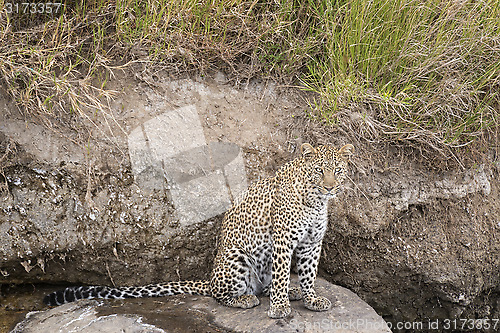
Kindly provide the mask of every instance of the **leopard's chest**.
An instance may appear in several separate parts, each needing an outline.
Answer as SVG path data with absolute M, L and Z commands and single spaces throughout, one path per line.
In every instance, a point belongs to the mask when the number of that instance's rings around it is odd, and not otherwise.
M 292 237 L 299 243 L 312 243 L 321 241 L 323 237 L 327 227 L 328 220 L 327 209 L 326 205 L 320 207 L 303 207 L 302 211 L 296 225 L 296 230 L 292 230 Z

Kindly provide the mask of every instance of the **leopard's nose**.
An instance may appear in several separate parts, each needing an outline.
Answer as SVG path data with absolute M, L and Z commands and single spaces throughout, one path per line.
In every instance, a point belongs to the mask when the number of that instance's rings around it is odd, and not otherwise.
M 329 192 L 331 192 L 332 191 L 334 187 L 325 187 L 327 186 L 323 187 Z

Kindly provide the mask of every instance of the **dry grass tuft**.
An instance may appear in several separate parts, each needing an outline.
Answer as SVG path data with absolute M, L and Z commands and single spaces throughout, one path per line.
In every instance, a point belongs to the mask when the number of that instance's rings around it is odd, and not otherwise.
M 81 2 L 65 1 L 64 11 L 57 15 L 38 17 L 8 14 L 5 6 L 0 13 L 0 74 L 9 92 L 22 110 L 52 126 L 64 119 L 92 121 L 94 112 L 106 112 L 107 102 L 116 93 L 105 88 L 114 71 L 135 62 L 156 66 L 178 73 L 222 69 L 238 82 L 257 77 L 271 77 L 288 84 L 300 82 L 304 88 L 317 92 L 317 101 L 311 101 L 313 118 L 335 125 L 361 140 L 370 142 L 389 141 L 421 146 L 444 154 L 478 141 L 498 143 L 500 55 L 500 5 L 496 0 L 466 1 L 436 0 L 422 2 L 418 0 L 377 1 L 286 1 L 234 0 L 230 1 L 152 0 L 95 0 Z
M 55 126 L 54 122 L 58 122 L 65 119 L 82 117 L 88 119 L 92 117 L 90 112 L 106 110 L 105 100 L 113 97 L 114 92 L 105 89 L 105 82 L 100 87 L 92 83 L 95 79 L 97 71 L 104 70 L 110 72 L 110 60 L 106 58 L 102 48 L 96 44 L 92 29 L 106 22 L 106 15 L 112 15 L 113 12 L 99 15 L 87 15 L 83 21 L 81 17 L 64 14 L 58 18 L 24 30 L 14 31 L 9 18 L 6 14 L 4 9 L 0 15 L 2 24 L 0 32 L 0 72 L 9 92 L 21 110 L 27 115 L 36 117 L 50 127 Z

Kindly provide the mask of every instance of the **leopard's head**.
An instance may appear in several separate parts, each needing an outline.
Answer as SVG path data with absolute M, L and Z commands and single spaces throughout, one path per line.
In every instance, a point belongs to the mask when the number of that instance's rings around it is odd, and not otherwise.
M 333 197 L 340 193 L 342 183 L 346 177 L 347 167 L 350 158 L 354 151 L 353 145 L 348 144 L 337 150 L 333 147 L 325 145 L 321 145 L 315 148 L 309 144 L 306 143 L 301 146 L 301 151 L 306 164 L 306 180 L 311 187 L 320 194 L 329 197 Z

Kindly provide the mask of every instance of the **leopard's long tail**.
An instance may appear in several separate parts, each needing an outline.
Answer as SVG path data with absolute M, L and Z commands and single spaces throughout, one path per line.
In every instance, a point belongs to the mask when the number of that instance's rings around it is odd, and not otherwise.
M 187 281 L 169 282 L 144 286 L 132 287 L 119 287 L 91 286 L 69 287 L 63 290 L 57 291 L 47 295 L 44 299 L 44 303 L 51 306 L 59 305 L 81 299 L 91 299 L 95 298 L 112 299 L 137 298 L 146 297 L 158 297 L 181 294 L 187 294 L 207 296 L 211 296 L 209 281 L 203 280 L 197 281 Z

